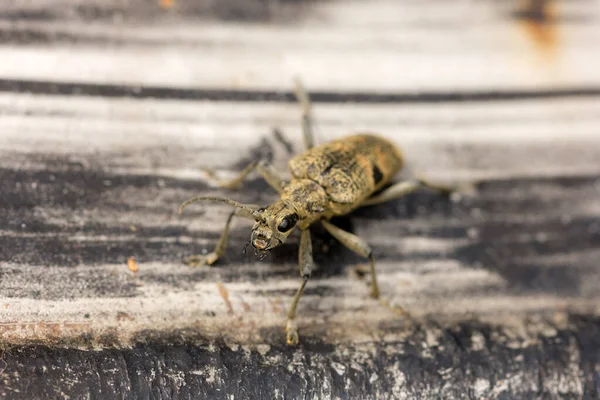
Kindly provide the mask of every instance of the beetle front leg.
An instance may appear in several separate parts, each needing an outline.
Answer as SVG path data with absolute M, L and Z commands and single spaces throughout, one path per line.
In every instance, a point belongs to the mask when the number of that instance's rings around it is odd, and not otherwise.
M 311 237 L 309 229 L 304 229 L 301 233 L 299 252 L 299 260 L 300 274 L 303 280 L 302 283 L 292 301 L 287 316 L 286 330 L 287 334 L 286 337 L 288 345 L 297 345 L 299 341 L 299 338 L 296 321 L 295 320 L 298 303 L 302 295 L 309 278 L 314 267 L 314 263 L 312 253 L 312 246 Z
M 187 257 L 184 258 L 183 262 L 187 265 L 194 267 L 198 267 L 206 265 L 211 265 L 224 255 L 230 229 L 230 228 L 234 215 L 238 216 L 249 217 L 243 210 L 236 209 L 229 214 L 226 224 L 217 244 L 214 251 L 205 255 L 200 254 Z
M 216 181 L 220 187 L 230 189 L 237 189 L 250 173 L 256 169 L 269 185 L 278 192 L 281 192 L 285 182 L 279 175 L 272 165 L 267 160 L 262 160 L 258 162 L 254 161 L 241 171 L 238 176 L 230 180 L 219 180 L 213 170 L 205 168 L 202 170 L 207 173 L 210 178 Z
M 380 294 L 376 275 L 374 258 L 370 246 L 363 240 L 359 237 L 353 234 L 343 230 L 336 226 L 325 220 L 321 220 L 322 223 L 326 230 L 346 247 L 357 254 L 361 256 L 369 259 L 371 275 L 371 290 L 370 297 L 378 299 Z

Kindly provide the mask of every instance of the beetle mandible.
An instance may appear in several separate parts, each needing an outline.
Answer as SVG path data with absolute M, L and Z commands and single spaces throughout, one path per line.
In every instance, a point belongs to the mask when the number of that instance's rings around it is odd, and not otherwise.
M 289 161 L 291 180 L 285 182 L 266 160 L 251 163 L 235 178 L 229 181 L 219 181 L 219 187 L 236 189 L 253 170 L 257 170 L 271 187 L 279 193 L 280 199 L 264 208 L 255 205 L 239 203 L 223 197 L 201 196 L 189 199 L 180 206 L 179 212 L 193 202 L 205 200 L 219 201 L 236 207 L 229 215 L 224 229 L 214 251 L 206 255 L 196 255 L 186 258 L 183 262 L 191 266 L 211 265 L 224 255 L 231 222 L 235 215 L 255 219 L 250 242 L 257 251 L 266 253 L 282 244 L 295 228 L 300 228 L 299 263 L 302 282 L 294 297 L 287 313 L 286 334 L 287 344 L 298 345 L 299 339 L 296 318 L 296 310 L 301 296 L 314 268 L 310 230 L 309 226 L 319 220 L 326 230 L 346 247 L 357 254 L 369 260 L 371 277 L 370 297 L 379 298 L 379 290 L 371 247 L 360 237 L 337 227 L 328 221 L 333 217 L 345 215 L 359 207 L 381 203 L 398 198 L 421 188 L 428 188 L 450 194 L 454 189 L 417 179 L 402 181 L 385 188 L 404 164 L 400 150 L 388 140 L 375 135 L 361 134 L 346 137 L 315 147 L 312 133 L 311 104 L 308 94 L 297 79 L 295 87 L 295 94 L 302 108 L 302 128 L 306 150 Z

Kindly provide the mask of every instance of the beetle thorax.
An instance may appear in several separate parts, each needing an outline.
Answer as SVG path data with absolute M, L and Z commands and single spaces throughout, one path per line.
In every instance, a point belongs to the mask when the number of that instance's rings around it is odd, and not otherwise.
M 298 226 L 303 229 L 307 227 L 313 222 L 319 219 L 328 208 L 329 202 L 329 198 L 323 187 L 311 180 L 307 179 L 295 179 L 285 186 L 281 195 L 281 201 L 288 204 L 296 209 L 299 217 Z

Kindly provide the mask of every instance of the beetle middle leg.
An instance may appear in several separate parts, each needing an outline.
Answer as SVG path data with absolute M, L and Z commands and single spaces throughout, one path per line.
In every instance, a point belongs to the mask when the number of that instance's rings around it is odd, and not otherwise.
M 300 274 L 303 280 L 302 283 L 293 299 L 287 314 L 286 333 L 287 344 L 294 345 L 298 344 L 299 340 L 296 321 L 295 320 L 298 303 L 302 295 L 309 278 L 314 267 L 314 263 L 312 253 L 312 246 L 311 237 L 309 229 L 302 229 L 299 250 L 299 260 Z
M 263 160 L 259 161 L 255 161 L 251 163 L 239 173 L 239 175 L 230 180 L 221 180 L 216 178 L 214 172 L 209 169 L 203 169 L 212 179 L 216 180 L 220 187 L 230 189 L 237 189 L 250 173 L 256 169 L 269 185 L 278 192 L 280 192 L 285 184 L 285 180 L 282 179 L 272 165 L 267 160 Z
M 218 259 L 224 255 L 232 220 L 234 216 L 238 216 L 249 217 L 243 210 L 236 209 L 229 214 L 226 224 L 217 244 L 214 251 L 205 255 L 200 254 L 187 257 L 184 258 L 183 262 L 188 265 L 193 267 L 197 267 L 214 264 Z
M 371 297 L 379 300 L 381 304 L 387 307 L 396 313 L 405 317 L 410 317 L 410 314 L 399 305 L 390 305 L 388 301 L 380 298 L 380 294 L 376 276 L 375 263 L 370 246 L 365 241 L 353 234 L 343 230 L 327 221 L 323 220 L 321 222 L 328 232 L 338 240 L 346 247 L 359 255 L 369 259 L 371 276 Z
M 346 247 L 357 254 L 361 256 L 369 259 L 371 275 L 371 291 L 370 296 L 373 298 L 379 298 L 379 288 L 378 286 L 375 268 L 375 263 L 370 246 L 362 239 L 356 235 L 343 230 L 340 228 L 325 220 L 321 220 L 322 224 L 329 233 Z
M 294 92 L 296 97 L 302 108 L 302 127 L 305 144 L 306 149 L 311 149 L 314 145 L 314 137 L 312 129 L 311 102 L 308 93 L 304 88 L 300 80 L 296 78 Z
M 423 188 L 428 188 L 445 195 L 449 194 L 457 190 L 457 188 L 436 184 L 430 182 L 425 180 L 410 180 L 399 182 L 393 185 L 376 195 L 363 201 L 360 206 L 374 205 L 389 201 L 406 195 Z

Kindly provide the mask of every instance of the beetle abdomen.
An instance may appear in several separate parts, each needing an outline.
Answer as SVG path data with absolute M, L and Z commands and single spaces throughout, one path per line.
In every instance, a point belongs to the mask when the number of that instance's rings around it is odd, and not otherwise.
M 292 176 L 298 179 L 311 179 L 323 187 L 332 200 L 337 203 L 358 205 L 363 200 L 387 184 L 402 167 L 403 161 L 399 150 L 386 139 L 372 135 L 356 135 L 333 141 L 313 148 L 295 157 L 289 161 L 289 166 Z

